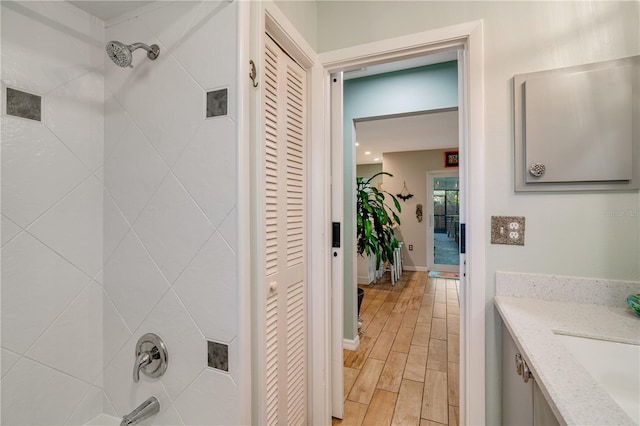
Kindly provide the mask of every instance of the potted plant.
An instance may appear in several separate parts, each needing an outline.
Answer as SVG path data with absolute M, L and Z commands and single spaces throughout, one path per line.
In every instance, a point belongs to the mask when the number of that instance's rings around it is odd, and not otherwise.
M 386 191 L 377 188 L 371 184 L 372 179 L 380 175 L 393 176 L 386 172 L 380 172 L 369 178 L 356 177 L 357 191 L 356 215 L 357 225 L 357 251 L 359 255 L 375 256 L 376 262 L 376 269 L 380 268 L 381 263 L 388 262 L 393 263 L 393 252 L 399 245 L 393 227 L 401 223 L 398 215 L 401 211 L 400 204 L 394 195 Z M 397 213 L 393 209 L 387 202 L 387 196 L 391 198 Z

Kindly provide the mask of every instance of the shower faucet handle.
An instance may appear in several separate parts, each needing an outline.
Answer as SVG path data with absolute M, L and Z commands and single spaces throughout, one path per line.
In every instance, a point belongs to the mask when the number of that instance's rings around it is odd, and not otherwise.
M 152 362 L 152 354 L 145 352 L 138 355 L 133 371 L 133 380 L 135 383 L 139 383 L 140 370 L 148 365 Z
M 135 383 L 139 382 L 140 372 L 152 378 L 157 378 L 163 375 L 167 369 L 168 361 L 168 355 L 166 346 L 161 338 L 157 335 L 153 333 L 148 333 L 140 337 L 136 345 L 136 359 L 133 370 L 133 380 Z

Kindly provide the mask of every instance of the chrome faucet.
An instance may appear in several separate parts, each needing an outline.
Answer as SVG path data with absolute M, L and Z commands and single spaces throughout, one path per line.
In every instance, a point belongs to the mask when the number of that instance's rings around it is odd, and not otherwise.
M 136 408 L 130 413 L 124 416 L 119 426 L 131 426 L 135 425 L 152 416 L 156 414 L 160 411 L 160 404 L 158 400 L 154 395 L 146 400 Z
M 163 341 L 158 335 L 152 333 L 148 333 L 140 337 L 136 345 L 136 349 L 135 354 L 136 358 L 133 369 L 133 382 L 138 383 L 140 379 L 140 372 L 152 378 L 157 378 L 163 375 L 167 369 L 168 361 L 168 357 L 167 348 Z

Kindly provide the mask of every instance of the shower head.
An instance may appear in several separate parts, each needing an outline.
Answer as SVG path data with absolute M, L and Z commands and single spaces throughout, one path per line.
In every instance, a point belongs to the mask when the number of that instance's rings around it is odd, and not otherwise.
M 143 43 L 134 43 L 129 46 L 117 41 L 111 41 L 106 44 L 106 52 L 110 59 L 117 65 L 121 67 L 133 67 L 132 62 L 132 52 L 141 48 L 147 51 L 147 57 L 152 60 L 154 60 L 159 56 L 160 50 L 156 43 L 149 46 Z

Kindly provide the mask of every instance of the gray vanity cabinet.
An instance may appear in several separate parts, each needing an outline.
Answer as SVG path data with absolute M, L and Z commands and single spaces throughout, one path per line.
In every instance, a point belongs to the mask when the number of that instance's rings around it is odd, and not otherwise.
M 526 382 L 523 378 L 528 375 L 528 368 L 526 355 L 519 350 L 506 326 L 503 323 L 502 332 L 502 424 L 506 426 L 555 426 L 560 424 L 557 420 L 535 380 L 531 374 Z M 522 360 L 519 369 L 517 360 Z

